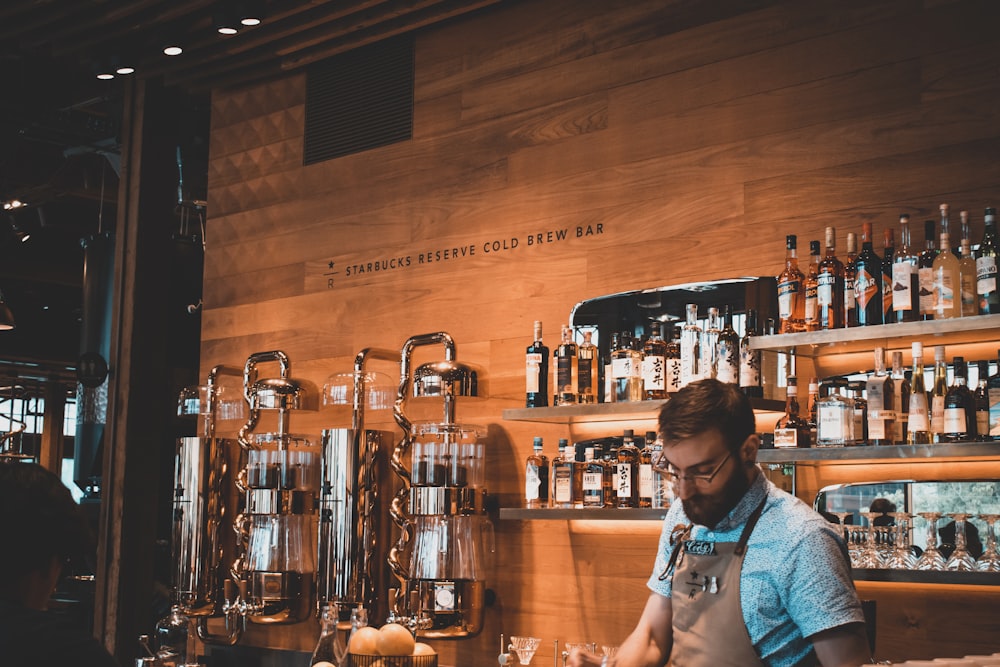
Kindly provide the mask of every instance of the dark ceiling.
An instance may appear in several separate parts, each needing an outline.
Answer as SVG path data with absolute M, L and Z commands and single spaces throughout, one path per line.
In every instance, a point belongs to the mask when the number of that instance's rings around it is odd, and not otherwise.
M 22 201 L 24 208 L 0 211 L 0 289 L 19 323 L 14 331 L 0 332 L 0 377 L 14 365 L 22 377 L 31 363 L 65 369 L 78 355 L 83 275 L 82 239 L 115 228 L 124 75 L 103 82 L 95 76 L 105 63 L 130 64 L 137 70 L 128 76 L 156 80 L 183 100 L 185 136 L 177 138 L 184 153 L 206 153 L 183 174 L 187 190 L 203 192 L 207 174 L 208 99 L 211 89 L 240 87 L 277 77 L 355 48 L 430 26 L 499 2 L 495 0 L 252 0 L 240 2 L 213 2 L 206 0 L 5 0 L 0 6 L 0 64 L 5 90 L 0 99 L 0 202 Z M 216 33 L 215 24 L 228 16 L 258 14 L 262 22 L 226 37 Z M 168 42 L 184 47 L 184 53 L 170 58 L 161 52 Z M 26 243 L 18 241 L 21 232 L 32 233 Z

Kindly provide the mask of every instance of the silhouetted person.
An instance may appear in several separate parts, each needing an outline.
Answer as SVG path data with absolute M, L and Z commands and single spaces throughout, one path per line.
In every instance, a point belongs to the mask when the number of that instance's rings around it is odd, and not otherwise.
M 956 529 L 954 519 L 938 529 L 939 539 L 939 545 L 938 549 L 944 558 L 949 558 L 956 548 L 955 545 Z M 970 521 L 965 520 L 966 549 L 970 555 L 977 559 L 983 554 L 983 546 L 979 534 L 978 528 Z
M 118 667 L 117 663 L 98 641 L 60 615 L 48 611 L 49 601 L 65 565 L 87 553 L 91 540 L 89 525 L 67 488 L 55 474 L 34 463 L 0 463 L 0 573 L 0 665 L 7 667 Z

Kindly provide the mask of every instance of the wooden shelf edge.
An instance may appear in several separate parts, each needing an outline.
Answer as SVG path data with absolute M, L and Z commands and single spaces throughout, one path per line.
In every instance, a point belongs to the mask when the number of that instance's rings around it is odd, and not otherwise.
M 757 458 L 758 462 L 767 463 L 853 463 L 861 461 L 870 462 L 892 462 L 951 459 L 968 460 L 1000 457 L 1000 440 L 986 442 L 948 443 L 921 445 L 898 445 L 878 447 L 870 446 L 835 447 L 791 449 L 759 449 Z
M 499 515 L 500 520 L 598 520 L 618 521 L 625 520 L 662 521 L 668 510 L 664 508 L 638 508 L 632 509 L 624 508 L 620 509 L 612 508 L 584 508 L 580 509 L 562 508 L 501 508 Z
M 863 581 L 903 583 L 972 585 L 985 586 L 1000 586 L 1000 573 L 984 572 L 945 572 L 856 568 L 851 572 L 855 581 Z
M 534 408 L 509 408 L 502 411 L 502 418 L 507 421 L 526 421 L 564 424 L 581 423 L 594 423 L 603 421 L 644 420 L 656 420 L 660 408 L 670 399 L 634 402 L 588 404 Z M 784 413 L 785 401 L 753 398 L 751 404 L 757 412 L 771 412 Z

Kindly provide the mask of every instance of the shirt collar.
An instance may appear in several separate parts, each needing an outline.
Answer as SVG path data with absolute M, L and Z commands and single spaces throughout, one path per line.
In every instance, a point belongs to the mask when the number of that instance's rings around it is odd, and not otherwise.
M 767 494 L 769 486 L 769 482 L 758 466 L 754 468 L 754 477 L 747 491 L 730 513 L 711 529 L 716 532 L 727 532 L 744 525 L 751 515 Z

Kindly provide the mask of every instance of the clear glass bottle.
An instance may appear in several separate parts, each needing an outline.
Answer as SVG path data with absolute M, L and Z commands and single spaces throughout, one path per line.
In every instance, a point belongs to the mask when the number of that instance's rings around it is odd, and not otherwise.
M 786 390 L 786 403 L 785 414 L 777 421 L 774 432 L 774 448 L 803 448 L 810 447 L 810 430 L 806 419 L 800 415 L 800 409 L 798 400 L 797 379 L 793 376 L 788 378 Z
M 934 351 L 935 360 L 933 371 L 933 384 L 930 396 L 930 423 L 933 441 L 942 442 L 942 436 L 944 432 L 944 420 L 945 398 L 948 390 L 947 365 L 945 358 L 945 346 L 935 346 Z
M 857 238 L 855 233 L 849 232 L 846 236 L 846 259 L 844 263 L 844 327 L 858 327 L 857 305 L 855 291 L 857 248 Z
M 903 213 L 900 217 L 900 246 L 894 256 L 891 268 L 891 298 L 893 314 L 893 321 L 898 322 L 916 321 L 919 317 L 920 304 L 919 299 L 919 278 L 918 269 L 919 257 L 912 246 L 910 226 L 909 227 L 910 215 Z
M 740 340 L 740 354 L 739 385 L 746 396 L 753 398 L 763 398 L 763 389 L 761 375 L 761 350 L 751 349 L 751 339 L 758 335 L 757 312 L 752 309 L 747 312 L 744 333 Z
M 575 448 L 570 445 L 567 439 L 559 439 L 559 455 L 552 460 L 550 476 L 551 482 L 551 490 L 550 495 L 552 507 L 561 508 L 574 508 L 577 499 L 576 488 L 577 469 L 575 459 Z M 582 493 L 582 474 L 579 481 Z
M 722 330 L 721 318 L 717 307 L 709 307 L 700 347 L 701 357 L 699 361 L 699 373 L 701 378 L 716 378 L 717 368 L 718 340 Z
M 604 495 L 603 484 L 605 467 L 600 460 L 600 449 L 588 446 L 585 450 L 585 457 L 582 476 L 582 503 L 584 508 L 599 508 L 604 506 Z
M 820 258 L 820 242 L 813 239 L 810 243 L 810 250 L 809 261 L 804 276 L 804 331 L 815 331 L 820 329 L 818 301 L 818 282 Z
M 997 284 L 997 264 L 998 246 L 995 223 L 996 209 L 992 207 L 986 207 L 984 214 L 984 232 L 978 248 L 976 257 L 977 277 L 977 293 L 979 300 L 979 313 L 984 314 L 993 314 L 1000 313 L 1000 291 Z
M 639 450 L 635 443 L 633 430 L 627 428 L 623 434 L 622 443 L 618 450 L 617 463 L 615 472 L 616 478 L 616 506 L 620 508 L 634 508 L 638 506 L 638 498 Z
M 525 502 L 527 508 L 540 508 L 549 506 L 549 463 L 548 458 L 543 452 L 543 438 L 537 435 L 533 440 L 533 452 L 526 458 L 525 475 Z
M 337 643 L 338 639 L 337 632 L 337 609 L 335 605 L 327 604 L 322 607 L 320 615 L 320 634 L 309 661 L 309 665 L 319 665 L 323 667 L 339 665 L 343 656 L 346 651 L 342 648 L 338 650 Z
M 933 265 L 938 253 L 936 244 L 935 220 L 926 220 L 924 224 L 924 233 L 925 239 L 924 250 L 920 253 L 918 261 L 918 272 L 920 319 L 925 320 L 934 320 L 935 307 L 934 294 Z
M 939 238 L 940 251 L 934 260 L 933 269 L 934 313 L 936 319 L 947 319 L 961 316 L 961 292 L 960 263 L 958 258 L 953 253 L 948 251 L 950 247 L 949 217 L 947 204 L 941 204 L 941 226 Z
M 888 324 L 894 322 L 895 314 L 893 310 L 892 277 L 892 267 L 895 257 L 895 234 L 892 228 L 888 227 L 883 230 L 882 279 L 882 291 L 883 323 Z
M 740 358 L 740 337 L 733 327 L 733 320 L 731 306 L 727 305 L 724 308 L 723 326 L 716 342 L 716 370 L 715 377 L 722 382 L 736 384 L 739 380 Z
M 862 227 L 862 249 L 855 262 L 855 294 L 858 322 L 859 326 L 878 325 L 883 324 L 882 287 L 882 260 L 873 248 L 872 227 L 871 222 L 863 222 Z
M 686 304 L 686 321 L 681 331 L 680 348 L 680 383 L 682 387 L 700 378 L 700 371 L 699 364 L 701 356 L 700 348 L 702 330 L 698 323 L 698 304 Z
M 978 376 L 976 388 L 974 392 L 975 409 L 976 413 L 977 437 L 978 440 L 989 440 L 988 436 L 990 428 L 989 423 L 989 398 L 988 394 L 989 364 L 988 360 L 978 360 L 977 365 Z
M 549 350 L 544 344 L 542 338 L 542 321 L 534 321 L 534 340 L 526 349 L 526 408 L 548 407 L 548 384 Z
M 643 400 L 642 367 L 642 352 L 635 348 L 636 342 L 630 332 L 622 332 L 619 336 L 618 348 L 612 351 L 611 355 L 612 371 L 613 376 L 612 389 L 614 393 L 614 402 L 620 402 L 639 401 Z
M 877 346 L 874 351 L 875 366 L 873 374 L 868 377 L 866 384 L 866 395 L 868 407 L 868 445 L 883 446 L 893 444 L 893 437 L 895 426 L 896 416 L 894 398 L 894 382 L 885 369 L 885 349 Z
M 191 662 L 190 658 L 189 643 L 191 639 L 190 632 L 190 620 L 179 604 L 173 604 L 171 608 L 169 614 L 158 621 L 155 627 L 156 658 L 162 667 L 179 667 Z
M 854 403 L 844 395 L 847 387 L 847 380 L 840 378 L 832 378 L 820 383 L 820 397 L 817 402 L 817 426 L 816 447 L 849 446 L 856 444 L 856 439 L 854 433 Z
M 643 346 L 641 364 L 644 400 L 659 400 L 667 398 L 666 348 L 668 344 L 662 339 L 660 322 L 654 320 L 650 325 L 650 334 Z
M 599 358 L 597 346 L 592 343 L 592 332 L 588 330 L 583 332 L 583 341 L 578 348 L 578 402 L 584 404 L 594 404 L 598 402 L 599 389 L 598 378 Z
M 578 368 L 578 348 L 572 337 L 572 329 L 566 325 L 561 326 L 561 340 L 554 353 L 553 394 L 555 405 L 573 405 L 577 403 L 579 381 Z
M 819 328 L 823 330 L 844 328 L 844 312 L 845 298 L 844 294 L 845 268 L 843 264 L 836 256 L 836 237 L 835 228 L 828 225 L 825 229 L 825 255 L 818 265 L 817 286 L 817 318 L 819 322 Z
M 848 388 L 849 398 L 854 402 L 854 428 L 856 443 L 862 445 L 867 444 L 868 437 L 867 402 L 864 396 L 866 382 L 862 380 L 857 380 L 848 382 Z
M 798 266 L 797 255 L 797 235 L 786 235 L 786 253 L 784 270 L 777 276 L 777 293 L 779 316 L 779 333 L 790 333 L 804 330 L 804 283 L 805 277 Z
M 932 440 L 927 393 L 925 389 L 923 354 L 923 346 L 921 342 L 915 341 L 911 343 L 912 368 L 907 427 L 907 443 L 911 445 L 929 444 Z
M 890 375 L 894 384 L 894 404 L 896 408 L 896 419 L 893 434 L 893 443 L 898 444 L 905 444 L 907 440 L 908 428 L 908 416 L 911 387 L 911 382 L 907 379 L 903 365 L 903 353 L 899 349 L 891 353 L 892 363 Z
M 653 497 L 655 493 L 653 472 L 652 468 L 653 444 L 656 439 L 655 431 L 646 433 L 639 452 L 638 489 L 637 506 L 641 508 L 652 508 Z
M 971 243 L 969 236 L 968 212 L 963 210 L 960 214 L 962 233 L 960 241 L 960 258 L 959 262 L 961 305 L 961 316 L 965 317 L 979 315 L 977 288 L 977 266 L 976 261 L 972 254 Z
M 966 363 L 963 356 L 955 356 L 952 364 L 953 378 L 945 397 L 943 424 L 943 440 L 947 442 L 956 442 L 976 440 L 977 432 L 974 396 L 967 383 L 968 376 Z

